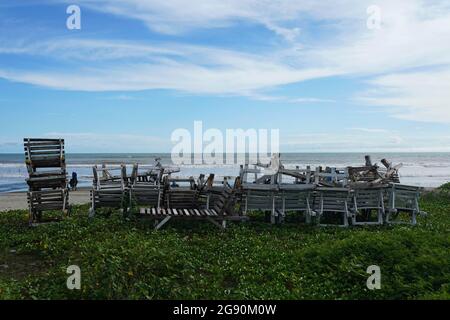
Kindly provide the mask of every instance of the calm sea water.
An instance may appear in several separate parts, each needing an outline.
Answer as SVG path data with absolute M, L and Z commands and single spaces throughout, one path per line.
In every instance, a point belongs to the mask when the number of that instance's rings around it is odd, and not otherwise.
M 395 164 L 403 163 L 400 173 L 401 183 L 410 184 L 428 187 L 436 187 L 450 180 L 450 153 L 371 153 L 372 161 L 378 163 L 384 157 Z M 100 163 L 119 164 L 123 163 L 131 165 L 135 163 L 144 164 L 154 164 L 154 159 L 158 157 L 162 159 L 162 163 L 166 165 L 173 165 L 170 154 L 67 154 L 68 173 L 78 172 L 79 186 L 90 186 L 92 182 L 92 166 Z M 288 168 L 295 168 L 295 166 L 305 167 L 309 164 L 311 167 L 320 166 L 342 167 L 364 165 L 364 153 L 284 153 L 282 157 L 283 164 Z M 23 154 L 0 154 L 0 192 L 25 191 L 27 187 L 25 180 L 27 174 Z M 183 176 L 197 176 L 202 173 L 206 174 L 215 173 L 218 178 L 225 176 L 237 176 L 239 172 L 239 165 L 180 165 L 181 172 L 176 175 Z

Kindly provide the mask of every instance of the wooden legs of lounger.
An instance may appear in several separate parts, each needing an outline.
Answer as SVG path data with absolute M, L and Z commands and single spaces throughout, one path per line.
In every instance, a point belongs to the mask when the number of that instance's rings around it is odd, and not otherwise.
M 226 229 L 227 223 L 227 221 L 226 220 L 218 221 L 210 217 L 206 217 L 206 220 L 210 222 L 217 227 L 222 230 Z M 155 220 L 155 230 L 160 230 L 165 224 L 171 220 L 173 216 L 167 216 L 162 220 Z
M 155 230 L 159 230 L 160 229 L 170 220 L 171 220 L 172 217 L 170 216 L 166 216 L 168 217 L 165 217 L 160 223 L 159 220 L 155 220 Z
M 398 211 L 396 210 L 389 210 L 386 214 L 386 224 L 410 224 L 414 226 L 417 224 L 417 211 L 414 210 L 410 212 L 407 212 L 410 214 L 411 218 L 410 217 L 410 222 L 402 221 L 396 221 L 392 219 L 393 214 L 394 215 L 397 215 Z
M 207 220 L 219 228 L 219 229 L 224 230 L 225 230 L 227 225 L 227 221 L 226 220 L 222 220 L 222 223 L 217 222 L 217 221 L 209 217 L 207 217 Z

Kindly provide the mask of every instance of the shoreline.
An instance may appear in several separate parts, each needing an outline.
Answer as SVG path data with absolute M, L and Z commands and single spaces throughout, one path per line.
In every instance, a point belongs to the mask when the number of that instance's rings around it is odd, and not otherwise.
M 27 193 L 26 191 L 18 191 L 20 192 L 0 193 L 0 212 L 4 212 L 12 210 L 28 210 Z M 78 191 L 70 191 L 69 196 L 69 203 L 73 205 L 80 205 L 90 203 L 90 188 L 86 187 L 78 188 Z

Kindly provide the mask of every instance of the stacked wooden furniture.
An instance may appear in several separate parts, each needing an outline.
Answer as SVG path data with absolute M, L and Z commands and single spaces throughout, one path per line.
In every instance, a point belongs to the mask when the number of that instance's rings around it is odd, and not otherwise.
M 146 168 L 146 167 L 135 164 L 130 178 L 128 182 L 129 194 L 129 203 L 133 206 L 139 206 L 160 207 L 163 201 L 164 195 L 163 170 L 152 166 Z M 144 169 L 146 172 L 140 172 L 140 170 Z
M 270 223 L 280 223 L 284 221 L 287 212 L 300 212 L 304 214 L 306 222 L 310 222 L 315 213 L 312 209 L 312 198 L 314 194 L 315 185 L 311 184 L 311 171 L 305 172 L 297 168 L 296 170 L 288 170 L 282 167 L 280 162 L 280 169 L 275 173 L 265 174 L 260 165 L 255 165 L 253 169 L 247 165 L 241 167 L 240 178 L 242 181 L 241 189 L 242 195 L 242 206 L 245 214 L 253 210 L 257 210 L 270 213 Z M 295 179 L 294 183 L 283 183 L 283 175 L 292 177 Z M 253 182 L 249 179 L 253 176 Z
M 180 179 L 172 178 L 166 180 L 166 188 L 168 188 L 165 193 L 164 205 L 156 207 L 141 207 L 140 212 L 141 216 L 155 220 L 155 228 L 158 230 L 164 226 L 167 222 L 173 219 L 186 220 L 201 220 L 210 222 L 222 229 L 226 228 L 227 221 L 242 221 L 248 218 L 235 213 L 234 208 L 236 201 L 236 190 L 227 186 L 224 187 L 220 196 L 215 202 L 213 206 L 208 207 L 204 202 L 198 201 L 200 193 L 196 186 L 193 179 Z M 188 186 L 179 186 L 182 182 L 190 184 Z
M 24 145 L 26 165 L 29 176 L 26 181 L 29 187 L 27 195 L 29 208 L 29 220 L 30 224 L 38 223 L 42 221 L 42 213 L 45 211 L 61 210 L 64 214 L 68 214 L 69 204 L 68 205 L 69 197 L 67 186 L 67 176 L 65 158 L 64 143 L 64 139 L 46 139 L 24 138 Z
M 350 225 L 377 225 L 393 223 L 407 223 L 416 224 L 417 214 L 426 214 L 420 211 L 418 202 L 421 188 L 399 184 L 398 170 L 402 164 L 394 166 L 384 158 L 381 162 L 385 168 L 379 168 L 376 164 L 372 164 L 370 157 L 366 155 L 366 162 L 364 166 L 358 167 L 334 168 L 330 167 L 325 168 L 319 167 L 312 171 L 310 167 L 304 168 L 286 169 L 278 160 L 279 169 L 269 174 L 264 173 L 260 165 L 255 165 L 252 169 L 247 165 L 241 167 L 240 176 L 242 180 L 242 204 L 245 214 L 252 210 L 271 211 L 271 223 L 282 222 L 288 211 L 303 211 L 307 223 L 317 222 L 320 226 L 339 226 L 346 227 Z M 295 179 L 290 183 L 283 183 L 283 175 Z M 398 219 L 400 215 L 404 213 L 408 215 L 409 221 Z M 252 182 L 249 177 L 254 177 Z
M 91 199 L 90 217 L 94 216 L 98 208 L 111 208 L 120 209 L 124 212 L 126 212 L 128 204 L 127 203 L 127 193 L 128 191 L 127 186 L 128 180 L 126 172 L 126 166 L 122 165 L 114 167 L 108 167 L 105 165 L 93 167 L 93 185 L 90 193 Z M 113 175 L 114 171 L 119 171 L 119 174 Z
M 316 189 L 315 198 L 315 210 L 318 215 L 318 224 L 321 226 L 338 226 L 347 227 L 349 226 L 350 210 L 351 193 L 349 189 L 344 187 L 340 188 L 336 187 L 320 187 Z M 324 219 L 328 214 L 338 219 L 337 223 L 323 223 Z
M 371 163 L 370 157 L 366 157 L 365 166 L 340 168 L 327 167 L 286 169 L 279 159 L 275 159 L 276 167 L 269 165 L 242 166 L 239 176 L 232 185 L 226 176 L 223 181 L 217 181 L 212 173 L 206 180 L 203 174 L 197 179 L 172 177 L 171 174 L 180 170 L 165 168 L 160 164 L 149 167 L 134 165 L 131 176 L 127 176 L 125 164 L 117 168 L 94 167 L 94 185 L 91 193 L 92 199 L 91 216 L 99 208 L 104 207 L 119 208 L 125 211 L 131 207 L 138 207 L 140 216 L 153 219 L 158 230 L 172 219 L 197 220 L 207 220 L 222 228 L 226 227 L 226 222 L 247 220 L 249 211 L 256 210 L 267 212 L 272 223 L 281 223 L 290 212 L 301 212 L 306 223 L 315 223 L 321 226 L 377 225 L 393 223 L 410 223 L 414 225 L 418 214 L 423 214 L 419 207 L 420 187 L 400 185 L 398 173 L 400 165 L 394 166 L 386 160 L 382 161 L 384 168 Z M 57 186 L 57 173 L 49 181 Z M 121 171 L 119 175 L 110 174 L 113 169 Z M 404 214 L 408 215 L 408 221 L 400 217 Z
M 351 213 L 352 225 L 381 225 L 384 223 L 385 213 L 385 191 L 388 186 L 382 185 L 383 186 L 361 187 L 355 187 L 353 190 L 351 206 Z
M 392 183 L 385 189 L 384 193 L 386 210 L 385 218 L 385 222 L 389 224 L 405 223 L 409 223 L 413 225 L 417 225 L 417 215 L 425 216 L 427 213 L 420 210 L 419 204 L 419 200 L 421 189 L 421 187 L 404 185 L 396 183 Z M 410 221 L 403 221 L 398 219 L 402 213 L 407 215 Z

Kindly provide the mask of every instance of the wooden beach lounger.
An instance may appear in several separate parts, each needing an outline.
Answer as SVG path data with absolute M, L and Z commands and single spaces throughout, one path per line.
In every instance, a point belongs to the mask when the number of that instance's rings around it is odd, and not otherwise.
M 68 194 L 68 189 L 58 189 L 56 190 L 32 191 L 27 192 L 27 197 L 29 208 L 29 221 L 30 225 L 42 222 L 42 211 L 54 211 L 61 210 L 65 216 L 69 213 Z
M 273 224 L 283 221 L 284 213 L 282 210 L 282 198 L 277 185 L 265 184 L 244 184 L 243 187 L 242 196 L 244 215 L 247 215 L 249 211 L 256 210 L 270 212 L 270 222 Z
M 231 188 L 225 187 L 220 198 L 216 202 L 213 208 L 202 208 L 201 204 L 197 203 L 191 198 L 189 199 L 186 192 L 186 195 L 178 198 L 183 200 L 174 202 L 173 192 L 172 195 L 172 201 L 167 201 L 166 204 L 170 204 L 170 207 L 168 206 L 164 208 L 141 208 L 140 213 L 142 217 L 146 217 L 155 220 L 155 229 L 158 230 L 163 227 L 166 223 L 172 219 L 197 220 L 209 221 L 221 229 L 226 229 L 226 221 L 242 221 L 248 218 L 234 214 L 233 207 L 235 203 L 235 190 Z M 194 195 L 194 193 L 189 192 L 190 197 Z M 182 204 L 186 204 L 186 207 L 182 208 Z
M 316 188 L 317 190 L 315 201 L 315 207 L 318 214 L 318 220 L 320 226 L 337 226 L 348 227 L 349 223 L 348 219 L 350 218 L 349 204 L 351 196 L 350 194 L 350 190 L 346 188 L 341 188 L 333 187 L 329 188 L 325 187 Z M 342 222 L 341 223 L 333 224 L 327 223 L 329 224 L 320 223 L 325 219 L 325 214 L 329 214 L 333 216 L 337 215 Z
M 305 214 L 305 220 L 308 224 L 312 222 L 312 217 L 316 215 L 311 206 L 311 197 L 315 189 L 314 185 L 306 184 L 283 184 L 279 186 L 279 191 L 281 195 L 281 212 L 282 216 L 285 216 L 287 212 L 292 211 L 297 212 L 301 212 Z
M 394 183 L 391 183 L 386 190 L 385 200 L 387 209 L 385 222 L 389 224 L 408 223 L 416 226 L 417 220 L 417 214 L 426 215 L 425 212 L 420 211 L 419 204 L 419 199 L 421 188 L 416 186 L 411 186 Z M 397 219 L 400 213 L 406 213 L 409 217 L 409 222 Z
M 352 225 L 382 225 L 383 223 L 385 212 L 384 202 L 384 198 L 385 186 L 381 186 L 377 187 L 364 187 L 354 188 L 352 197 L 353 199 L 351 210 L 352 212 Z M 376 215 L 376 220 L 372 222 L 371 217 L 374 212 Z
M 157 176 L 156 179 L 149 177 L 145 177 L 141 174 L 139 174 L 139 168 L 138 164 L 135 164 L 129 181 L 129 196 L 130 204 L 138 206 L 138 207 L 143 206 L 155 207 L 156 208 L 160 207 L 163 201 L 164 197 L 164 186 L 161 182 L 161 177 Z
M 64 139 L 48 139 L 24 138 L 25 161 L 29 177 L 26 181 L 29 187 L 28 198 L 30 217 L 30 225 L 41 221 L 43 211 L 62 210 L 66 215 L 68 212 L 68 197 L 66 165 L 65 160 Z
M 91 202 L 90 217 L 94 217 L 96 209 L 101 208 L 113 208 L 120 209 L 124 211 L 126 210 L 126 202 L 127 188 L 126 183 L 127 179 L 126 172 L 126 166 L 121 164 L 120 168 L 106 168 L 104 165 L 101 169 L 97 166 L 93 166 L 93 187 L 91 191 Z M 120 170 L 120 176 L 112 176 L 109 172 L 113 170 Z
M 66 167 L 65 158 L 64 143 L 64 139 L 36 139 L 26 138 L 24 141 L 24 145 L 26 164 L 29 175 L 27 182 L 31 190 L 39 190 L 43 188 L 66 188 L 67 184 Z

